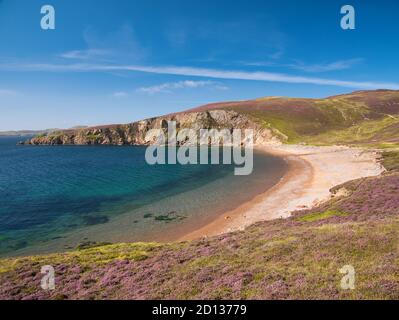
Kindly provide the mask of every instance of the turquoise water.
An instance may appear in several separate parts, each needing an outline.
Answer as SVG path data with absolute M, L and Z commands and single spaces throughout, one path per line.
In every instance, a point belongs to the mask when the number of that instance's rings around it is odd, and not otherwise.
M 87 241 L 132 241 L 162 239 L 162 233 L 176 233 L 180 230 L 194 228 L 206 223 L 223 210 L 235 206 L 267 188 L 268 180 L 272 185 L 281 176 L 285 166 L 283 162 L 277 158 L 256 154 L 254 174 L 246 177 L 236 177 L 233 173 L 234 167 L 230 165 L 163 165 L 153 166 L 147 165 L 144 158 L 145 147 L 87 146 L 17 146 L 16 143 L 22 138 L 0 138 L 0 255 L 7 255 L 23 252 L 31 253 L 71 249 L 78 244 Z M 237 188 L 237 183 L 246 188 Z

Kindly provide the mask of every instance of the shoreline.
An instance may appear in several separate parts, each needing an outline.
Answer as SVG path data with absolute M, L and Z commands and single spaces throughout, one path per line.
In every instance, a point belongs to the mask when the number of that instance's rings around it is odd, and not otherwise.
M 54 252 L 65 252 L 66 247 L 73 247 L 80 243 L 83 236 L 91 241 L 97 242 L 106 241 L 112 243 L 149 242 L 169 243 L 194 240 L 242 230 L 258 222 L 289 217 L 294 210 L 309 209 L 331 198 L 330 189 L 335 186 L 354 179 L 369 176 L 377 176 L 385 170 L 377 160 L 379 156 L 377 152 L 358 148 L 340 147 L 319 147 L 296 145 L 257 145 L 254 149 L 267 155 L 277 157 L 284 161 L 287 168 L 279 180 L 250 199 L 233 206 L 229 204 L 229 208 L 223 203 L 224 210 L 220 210 L 214 217 L 198 227 L 198 224 L 181 232 L 164 230 L 158 238 L 150 237 L 139 240 L 127 239 L 120 234 L 130 234 L 121 232 L 133 224 L 135 217 L 128 214 L 122 216 L 117 220 L 112 221 L 111 225 L 115 227 L 110 229 L 110 224 L 103 224 L 65 234 L 64 236 L 39 247 L 35 245 L 15 252 L 10 256 L 22 256 L 42 254 Z M 267 183 L 262 176 L 259 181 L 265 186 Z M 108 239 L 103 238 L 104 233 L 108 235 Z M 184 193 L 177 196 L 185 198 Z
M 348 181 L 370 176 L 377 176 L 386 170 L 377 162 L 378 154 L 373 151 L 343 146 L 329 146 L 323 147 L 295 145 L 286 145 L 264 146 L 258 145 L 256 149 L 275 156 L 281 157 L 288 165 L 288 170 L 278 183 L 263 193 L 234 209 L 225 212 L 213 221 L 206 225 L 177 239 L 177 241 L 187 241 L 214 236 L 236 231 L 241 231 L 257 222 L 289 217 L 292 212 L 305 209 L 309 209 L 332 198 L 331 197 L 330 189 Z

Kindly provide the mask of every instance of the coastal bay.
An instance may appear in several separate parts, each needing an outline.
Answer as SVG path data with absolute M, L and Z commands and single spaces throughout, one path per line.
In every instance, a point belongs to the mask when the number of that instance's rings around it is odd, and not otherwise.
M 287 165 L 280 157 L 257 151 L 254 158 L 254 174 L 247 176 L 235 176 L 233 165 L 212 165 L 190 166 L 175 165 L 149 166 L 144 161 L 144 147 L 124 146 L 27 146 L 15 145 L 15 138 L 2 138 L 1 143 L 2 152 L 0 159 L 3 168 L 9 169 L 1 172 L 0 186 L 3 192 L 0 215 L 1 223 L 0 237 L 2 237 L 1 250 L 3 255 L 25 255 L 67 251 L 93 244 L 144 241 L 158 241 L 162 242 L 175 240 L 210 223 L 228 211 L 236 208 L 258 196 L 277 183 L 285 173 Z

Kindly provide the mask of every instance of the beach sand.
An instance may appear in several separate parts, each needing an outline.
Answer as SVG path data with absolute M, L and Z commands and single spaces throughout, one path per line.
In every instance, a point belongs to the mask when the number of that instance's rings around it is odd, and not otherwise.
M 289 168 L 287 172 L 279 182 L 264 193 L 257 196 L 252 200 L 231 211 L 226 212 L 215 220 L 203 227 L 187 234 L 178 240 L 183 241 L 218 235 L 223 233 L 241 230 L 256 222 L 289 217 L 293 211 L 311 208 L 331 198 L 330 188 L 345 182 L 363 177 L 376 176 L 382 173 L 385 169 L 378 162 L 378 156 L 376 152 L 342 146 L 322 147 L 295 145 L 281 145 L 279 146 L 260 146 L 256 147 L 266 152 L 282 157 L 287 163 Z

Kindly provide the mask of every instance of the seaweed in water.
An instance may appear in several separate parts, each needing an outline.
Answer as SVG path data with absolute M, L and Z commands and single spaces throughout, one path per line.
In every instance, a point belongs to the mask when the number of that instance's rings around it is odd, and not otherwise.
M 109 220 L 110 219 L 106 216 L 84 216 L 83 218 L 85 225 L 89 226 L 94 225 L 107 223 Z
M 163 215 L 159 215 L 154 218 L 154 220 L 158 221 L 162 221 L 168 223 L 172 221 L 177 220 L 179 221 L 185 219 L 186 217 L 182 215 L 177 214 L 176 211 L 172 211 L 168 213 Z

